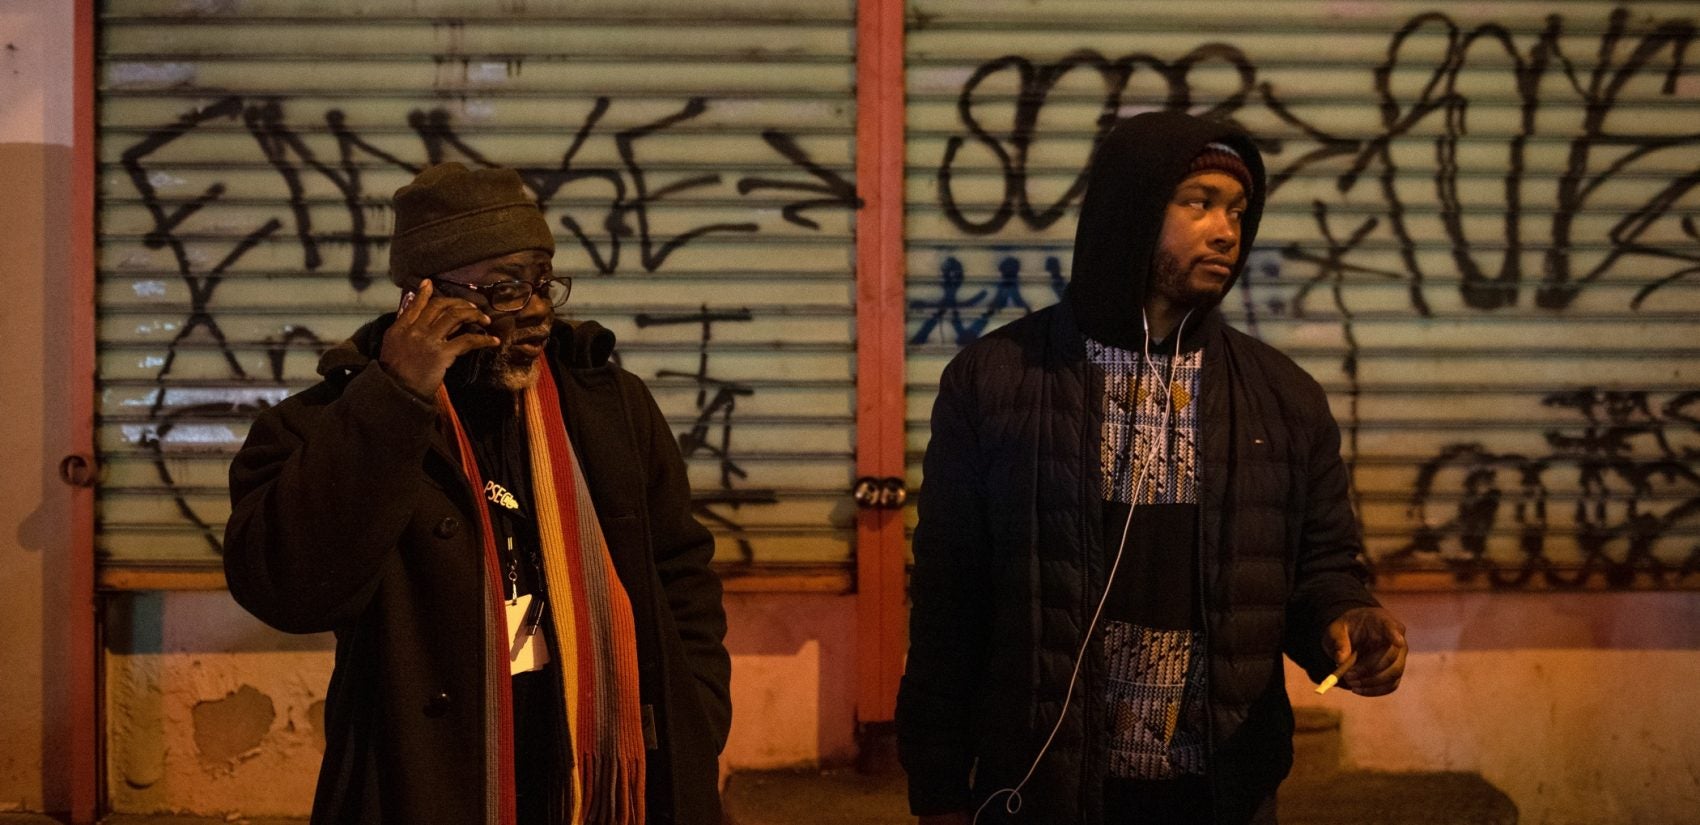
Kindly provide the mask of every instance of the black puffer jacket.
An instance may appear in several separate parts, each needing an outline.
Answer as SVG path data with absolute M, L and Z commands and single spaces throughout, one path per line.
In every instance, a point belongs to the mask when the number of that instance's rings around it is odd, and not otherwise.
M 1158 231 L 1136 221 L 1161 222 L 1161 208 L 1198 150 L 1212 139 L 1232 142 L 1263 177 L 1254 147 L 1224 127 L 1175 114 L 1136 117 L 1113 130 L 1097 154 L 1083 212 L 1069 300 L 1009 325 L 966 348 L 946 368 L 934 410 L 914 542 L 910 654 L 897 705 L 900 754 L 910 777 L 911 808 L 919 814 L 976 809 L 990 794 L 1020 783 L 1063 708 L 1077 649 L 1106 582 L 1100 471 L 1102 373 L 1086 357 L 1082 326 L 1100 341 L 1138 346 L 1120 327 L 1143 306 L 1144 284 L 1126 287 L 1130 270 L 1142 279 Z M 1325 625 L 1349 608 L 1376 604 L 1363 585 L 1358 526 L 1349 504 L 1338 431 L 1320 385 L 1278 351 L 1226 326 L 1214 310 L 1183 336 L 1183 349 L 1204 349 L 1199 398 L 1200 566 L 1208 657 L 1210 772 L 1217 822 L 1248 822 L 1273 818 L 1272 793 L 1290 768 L 1292 720 L 1281 663 L 1283 649 L 1318 679 L 1333 666 L 1320 644 Z M 979 822 L 1100 823 L 1106 754 L 1101 645 L 1093 641 L 1061 729 L 1023 791 L 1020 815 L 1004 817 L 1004 796 L 990 804 Z M 1249 247 L 1264 194 L 1256 190 L 1242 227 Z M 1140 193 L 1119 189 L 1137 167 Z

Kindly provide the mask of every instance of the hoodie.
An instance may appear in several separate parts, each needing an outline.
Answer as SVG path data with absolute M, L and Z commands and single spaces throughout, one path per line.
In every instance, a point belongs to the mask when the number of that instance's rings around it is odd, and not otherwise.
M 1151 264 L 1161 233 L 1166 207 L 1176 187 L 1185 179 L 1191 162 L 1208 143 L 1219 142 L 1236 150 L 1252 173 L 1253 183 L 1241 221 L 1241 249 L 1228 288 L 1235 284 L 1255 239 L 1266 197 L 1265 172 L 1262 157 L 1249 137 L 1229 124 L 1205 120 L 1179 112 L 1162 111 L 1141 114 L 1117 124 L 1098 145 L 1090 168 L 1075 239 L 1071 278 L 1065 296 L 1081 331 L 1092 339 L 1124 349 L 1139 351 L 1144 342 L 1143 325 L 1138 321 L 1151 284 Z
M 1093 161 L 1079 227 L 1072 282 L 1062 302 L 1009 323 L 963 348 L 941 374 L 924 463 L 913 538 L 909 651 L 896 711 L 900 757 L 909 776 L 911 810 L 918 814 L 980 810 L 979 823 L 1103 823 L 1107 762 L 1104 649 L 1086 645 L 1085 630 L 1108 583 L 1101 477 L 1104 374 L 1088 357 L 1086 338 L 1136 351 L 1144 341 L 1140 319 L 1167 202 L 1201 148 L 1219 140 L 1238 151 L 1256 183 L 1241 221 L 1242 249 L 1251 246 L 1264 203 L 1263 162 L 1248 138 L 1229 127 L 1170 112 L 1138 116 L 1110 130 Z M 1197 406 L 1199 588 L 1207 669 L 1208 784 L 1217 823 L 1273 822 L 1275 789 L 1291 767 L 1293 716 L 1285 691 L 1284 651 L 1318 680 L 1334 666 L 1320 641 L 1327 624 L 1352 606 L 1371 606 L 1338 435 L 1323 388 L 1287 357 L 1208 313 L 1180 339 L 1182 351 L 1202 350 Z

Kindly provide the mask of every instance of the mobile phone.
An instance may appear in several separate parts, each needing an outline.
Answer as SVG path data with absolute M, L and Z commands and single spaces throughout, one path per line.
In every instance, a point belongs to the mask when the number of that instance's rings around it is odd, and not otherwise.
M 474 323 L 470 323 L 462 325 L 446 337 L 450 339 L 469 333 L 476 333 L 482 335 L 488 335 L 488 329 L 482 325 Z M 399 302 L 397 310 L 398 315 L 406 311 L 417 296 L 417 292 L 413 290 L 404 290 Z

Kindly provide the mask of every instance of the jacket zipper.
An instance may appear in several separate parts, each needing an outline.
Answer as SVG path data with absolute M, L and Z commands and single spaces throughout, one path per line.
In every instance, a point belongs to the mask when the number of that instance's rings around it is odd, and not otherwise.
M 1205 707 L 1206 783 L 1212 819 L 1216 818 L 1218 804 L 1216 760 L 1216 744 L 1214 714 L 1215 703 L 1210 698 L 1215 686 L 1215 680 L 1210 672 L 1213 661 L 1210 627 L 1211 621 L 1211 595 L 1208 588 L 1210 556 L 1205 550 L 1205 496 L 1208 460 L 1196 460 L 1195 465 L 1195 489 L 1201 493 L 1196 515 L 1195 534 L 1198 538 L 1195 551 L 1197 555 L 1198 602 L 1201 615 L 1200 649 L 1204 657 L 1205 692 L 1202 698 Z M 1196 412 L 1196 425 L 1201 432 L 1205 424 L 1203 400 L 1207 394 L 1206 380 L 1212 373 L 1205 368 L 1209 360 L 1207 351 L 1200 356 L 1199 391 L 1200 402 Z M 1199 439 L 1199 443 L 1208 443 L 1207 439 Z
M 1092 595 L 1098 591 L 1092 587 L 1094 562 L 1103 570 L 1104 543 L 1100 542 L 1097 548 L 1085 547 L 1085 586 L 1082 593 L 1086 636 L 1081 647 L 1083 657 L 1091 657 L 1092 651 L 1090 639 L 1095 629 L 1091 624 L 1095 607 Z M 1088 764 L 1101 764 L 1098 759 L 1098 729 L 1093 723 L 1099 699 L 1096 690 L 1088 689 L 1083 691 L 1082 714 L 1083 740 Z M 1086 402 L 1089 406 L 1096 399 L 1098 414 L 1083 416 L 1086 423 L 1083 434 L 1083 443 L 1089 443 L 1092 438 L 1094 424 L 1101 439 L 1104 389 L 1097 374 L 1088 358 L 1085 366 L 1087 395 Z M 1090 488 L 1091 475 L 1089 469 L 1093 456 L 1087 455 L 1083 462 L 1089 470 L 1080 474 L 1081 502 L 1087 502 L 1098 492 Z M 1091 794 L 1098 794 L 1101 812 L 1103 785 L 1101 780 L 1094 789 L 1091 783 L 1082 782 L 1080 801 L 1082 818 Z M 1091 520 L 1086 514 L 1088 508 L 1082 507 L 1081 527 L 1085 536 L 1091 536 Z M 1096 676 L 1095 670 L 1088 667 L 1089 661 L 1081 663 L 1083 677 Z M 1110 584 L 1106 568 L 1102 587 L 1107 589 Z M 1094 680 L 1086 678 L 1088 685 Z

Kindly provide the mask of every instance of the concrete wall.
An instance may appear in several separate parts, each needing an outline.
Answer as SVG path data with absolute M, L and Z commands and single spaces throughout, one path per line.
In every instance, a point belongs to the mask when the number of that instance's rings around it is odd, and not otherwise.
M 1303 674 L 1289 666 L 1289 690 L 1296 704 L 1321 704 L 1342 710 L 1345 760 L 1359 767 L 1380 770 L 1449 770 L 1478 772 L 1507 792 L 1520 808 L 1523 825 L 1594 825 L 1605 823 L 1677 825 L 1700 820 L 1700 703 L 1693 698 L 1700 681 L 1700 593 L 1646 593 L 1638 594 L 1390 594 L 1383 599 L 1407 623 L 1413 652 L 1402 689 L 1388 698 L 1366 699 L 1338 691 L 1316 698 Z
M 1700 803 L 1700 706 L 1689 699 L 1700 680 L 1700 593 L 1635 594 L 1389 594 L 1384 600 L 1409 624 L 1413 653 L 1405 687 L 1393 697 L 1369 700 L 1338 692 L 1318 699 L 1300 673 L 1289 674 L 1294 702 L 1341 709 L 1347 762 L 1369 770 L 1476 770 L 1509 793 L 1522 810 L 1525 825 L 1690 822 Z M 108 610 L 107 705 L 111 717 L 110 790 L 116 810 L 289 815 L 305 811 L 322 745 L 322 698 L 330 667 L 328 637 L 290 637 L 261 627 L 219 592 L 116 598 Z M 845 762 L 853 756 L 853 599 L 811 595 L 730 595 L 736 724 L 723 762 L 728 769 Z
M 205 814 L 292 815 L 307 811 L 323 747 L 323 700 L 332 665 L 333 642 L 329 635 L 291 636 L 272 631 L 245 614 L 225 593 L 138 594 L 109 600 L 106 621 L 106 705 L 109 717 L 108 777 L 112 808 L 124 812 L 188 811 Z M 849 762 L 854 756 L 853 599 L 847 596 L 801 595 L 733 595 L 728 597 L 736 722 L 723 759 L 723 770 Z
M 203 813 L 299 814 L 309 805 L 323 745 L 323 700 L 332 666 L 333 641 L 329 635 L 292 636 L 271 630 L 247 615 L 223 592 L 136 595 L 110 599 L 106 611 L 105 705 L 108 715 L 108 789 L 113 810 L 129 812 L 193 811 Z
M 1358 767 L 1381 770 L 1454 770 L 1479 772 L 1513 796 L 1527 825 L 1690 823 L 1700 806 L 1700 704 L 1689 700 L 1700 681 L 1700 593 L 1636 594 L 1389 594 L 1384 600 L 1407 622 L 1414 651 L 1405 686 L 1394 696 L 1371 700 L 1336 692 L 1318 699 L 1297 671 L 1288 680 L 1296 703 L 1338 707 L 1344 714 L 1345 758 Z M 220 593 L 137 596 L 114 601 L 108 615 L 108 706 L 111 718 L 110 788 L 115 809 L 129 811 L 189 810 L 204 813 L 290 814 L 305 811 L 322 745 L 322 697 L 331 662 L 327 637 L 290 637 L 262 628 Z M 853 756 L 853 601 L 848 597 L 805 595 L 735 595 L 729 597 L 736 720 L 723 765 L 729 769 L 844 763 Z
M 66 733 L 62 700 L 66 672 L 57 654 L 63 643 L 61 605 L 66 604 L 65 574 L 68 491 L 55 477 L 58 458 L 69 451 L 61 411 L 66 407 L 66 311 L 54 298 L 66 270 L 67 181 L 70 167 L 71 3 L 15 3 L 0 4 L 0 194 L 0 279 L 5 297 L 5 348 L 0 367 L 0 513 L 0 676 L 0 811 L 68 808 L 66 782 L 47 756 L 63 750 Z

